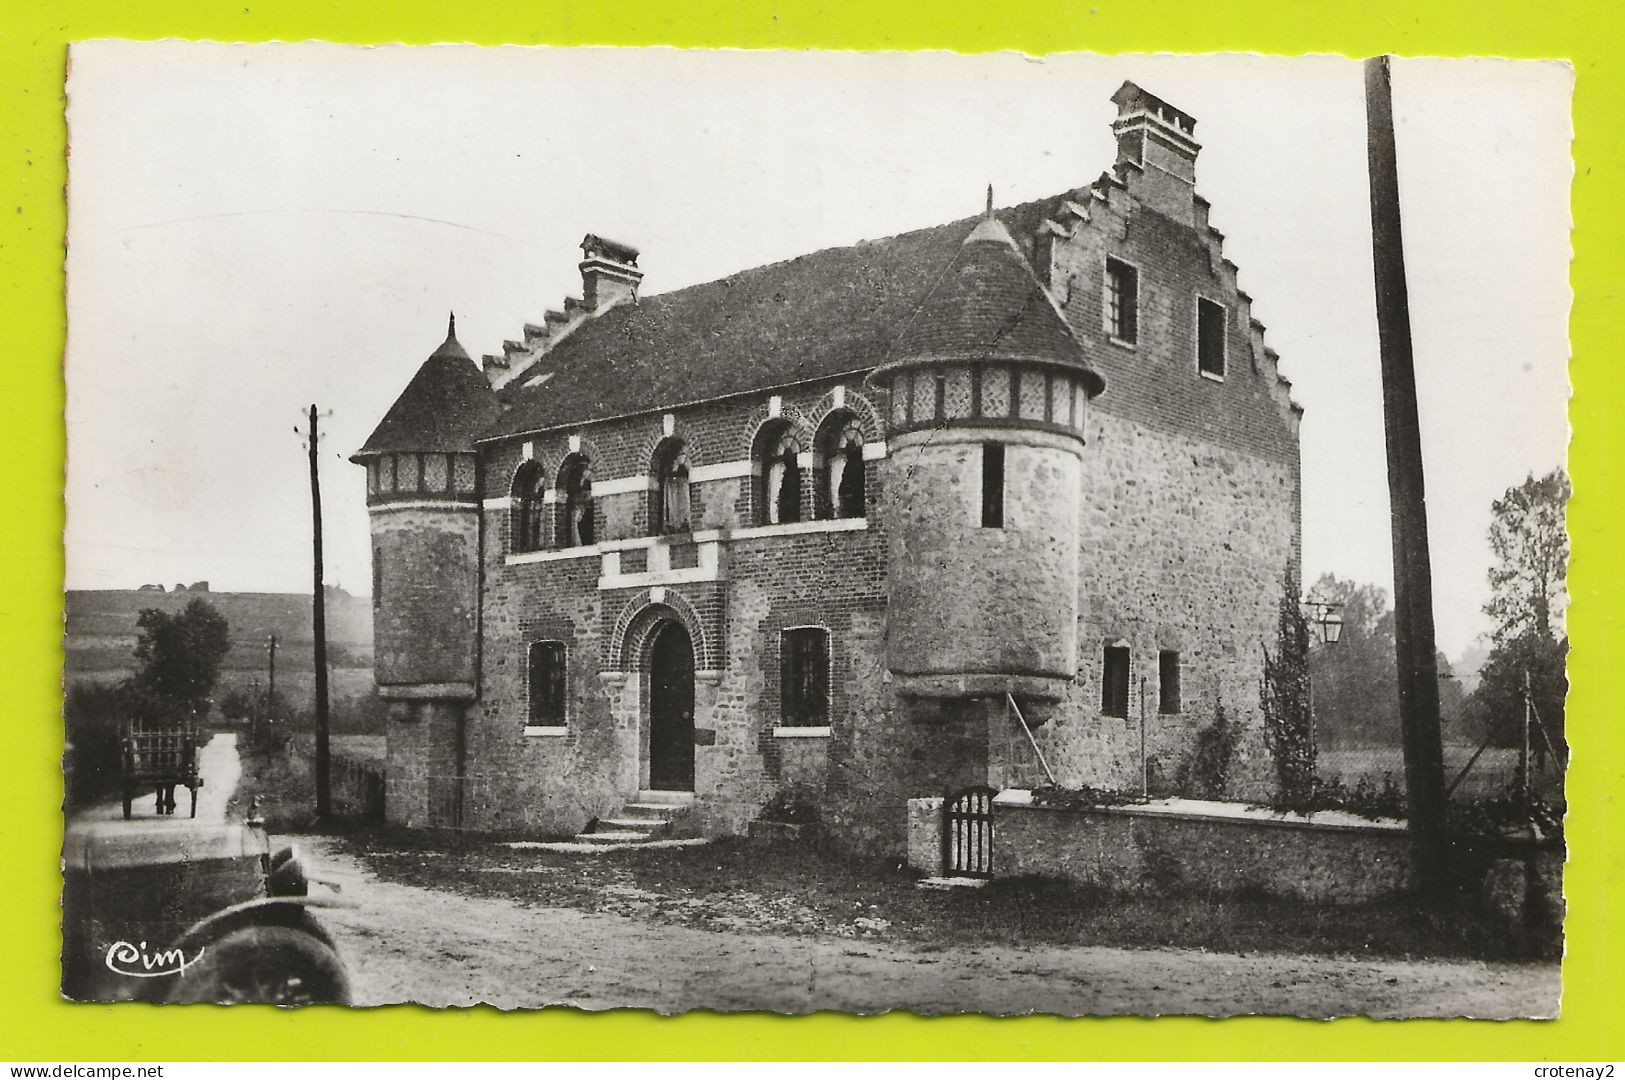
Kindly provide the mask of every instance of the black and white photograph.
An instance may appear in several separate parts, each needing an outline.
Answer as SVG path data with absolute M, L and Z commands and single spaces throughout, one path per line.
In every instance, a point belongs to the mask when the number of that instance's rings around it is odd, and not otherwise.
M 70 1000 L 854 1013 L 1555 1018 L 1562 1009 L 1572 67 L 1559 61 L 1335 56 L 878 53 L 91 40 L 69 50 L 62 994 Z

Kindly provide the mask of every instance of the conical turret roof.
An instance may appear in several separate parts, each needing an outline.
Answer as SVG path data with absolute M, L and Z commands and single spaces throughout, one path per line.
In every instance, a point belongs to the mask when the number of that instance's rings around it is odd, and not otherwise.
M 356 456 L 397 452 L 473 452 L 475 435 L 494 421 L 501 411 L 497 395 L 455 336 L 455 315 L 450 316 L 446 340 L 425 361 Z
M 907 321 L 891 349 L 882 369 L 940 360 L 996 360 L 1066 366 L 1085 373 L 1092 397 L 1103 389 L 1105 383 L 1086 361 L 1084 349 L 1004 225 L 990 213 L 972 228 L 951 263 Z

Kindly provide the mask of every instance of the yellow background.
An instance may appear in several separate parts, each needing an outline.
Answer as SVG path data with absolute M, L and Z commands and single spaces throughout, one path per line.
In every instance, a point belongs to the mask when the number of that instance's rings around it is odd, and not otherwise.
M 1615 569 L 1624 550 L 1619 504 L 1625 309 L 1625 67 L 1617 57 L 1625 32 L 1625 6 L 1614 0 L 1539 6 L 1524 0 L 1417 0 L 1320 4 L 1227 0 L 934 0 L 906 3 L 859 0 L 662 4 L 641 0 L 572 3 L 483 0 L 343 6 L 335 1 L 13 0 L 0 17 L 0 407 L 6 439 L 7 526 L 0 530 L 0 672 L 0 844 L 0 1058 L 38 1060 L 890 1057 L 935 1058 L 1323 1058 L 1604 1060 L 1621 1057 L 1619 939 L 1611 908 L 1621 879 L 1618 799 L 1625 773 L 1617 710 L 1608 707 L 1622 598 Z M 1341 52 L 1569 58 L 1576 65 L 1572 405 L 1571 735 L 1569 921 L 1563 1018 L 1557 1022 L 1205 1020 L 992 1018 L 689 1016 L 674 1020 L 640 1012 L 504 1014 L 488 1009 L 434 1013 L 413 1006 L 365 1011 L 70 1006 L 57 1000 L 60 705 L 63 276 L 66 165 L 63 84 L 67 42 L 91 37 L 651 45 L 851 49 Z

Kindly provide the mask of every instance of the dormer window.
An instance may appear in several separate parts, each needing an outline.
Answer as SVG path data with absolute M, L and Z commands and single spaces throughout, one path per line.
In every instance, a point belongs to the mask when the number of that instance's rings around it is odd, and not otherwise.
M 1197 297 L 1197 330 L 1198 366 L 1200 374 L 1218 380 L 1224 379 L 1226 366 L 1226 309 L 1221 305 L 1204 297 Z
M 667 439 L 655 454 L 655 486 L 652 494 L 651 519 L 652 531 L 657 534 L 685 533 L 691 530 L 689 465 L 686 447 L 680 440 Z
M 1109 256 L 1106 260 L 1105 280 L 1106 292 L 1104 310 L 1106 331 L 1112 339 L 1128 345 L 1137 344 L 1138 312 L 1138 271 L 1133 265 Z

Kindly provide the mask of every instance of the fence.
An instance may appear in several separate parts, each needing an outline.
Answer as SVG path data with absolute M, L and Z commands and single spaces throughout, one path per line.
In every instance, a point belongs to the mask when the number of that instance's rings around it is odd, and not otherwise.
M 456 830 L 486 828 L 499 817 L 501 793 L 512 789 L 501 778 L 486 776 L 431 776 L 426 779 L 427 791 L 427 827 Z

